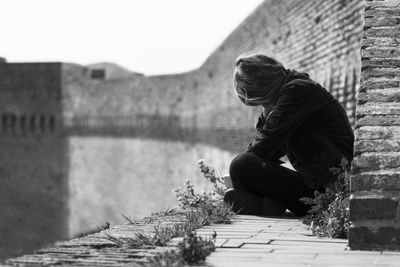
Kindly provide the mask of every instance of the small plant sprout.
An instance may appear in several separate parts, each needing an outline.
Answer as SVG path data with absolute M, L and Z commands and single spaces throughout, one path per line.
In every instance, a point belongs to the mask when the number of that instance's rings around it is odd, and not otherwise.
M 225 193 L 227 189 L 223 178 L 222 176 L 216 175 L 216 170 L 206 164 L 204 159 L 200 159 L 197 163 L 203 176 L 211 182 L 213 186 L 213 192 L 223 198 Z

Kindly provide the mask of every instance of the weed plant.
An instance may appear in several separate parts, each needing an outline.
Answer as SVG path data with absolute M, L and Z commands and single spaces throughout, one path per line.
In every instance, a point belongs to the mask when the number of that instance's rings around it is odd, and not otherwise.
M 204 191 L 200 193 L 196 192 L 192 183 L 188 179 L 185 183 L 184 188 L 180 187 L 175 190 L 176 196 L 180 207 L 184 210 L 193 210 L 202 214 L 205 218 L 207 225 L 215 223 L 231 223 L 230 219 L 234 214 L 230 206 L 225 203 L 223 199 L 226 189 L 223 179 L 221 176 L 216 175 L 216 171 L 212 168 L 205 164 L 204 160 L 199 160 L 198 165 L 201 172 L 206 179 L 210 181 L 213 187 L 211 191 L 208 192 Z
M 310 225 L 313 234 L 321 237 L 342 238 L 348 238 L 348 231 L 350 226 L 349 215 L 349 169 L 347 160 L 343 159 L 340 168 L 332 168 L 331 171 L 339 177 L 335 185 L 335 191 L 327 190 L 324 194 L 317 191 L 314 192 L 315 198 L 305 198 L 301 199 L 305 204 L 312 205 L 308 215 L 302 218 L 303 222 Z
M 180 237 L 184 238 L 177 245 L 175 249 L 165 251 L 148 258 L 149 262 L 151 266 L 183 266 L 186 264 L 198 264 L 204 262 L 205 257 L 215 250 L 216 231 L 210 238 L 204 238 L 197 236 L 195 230 L 203 226 L 218 223 L 231 223 L 231 218 L 234 214 L 229 206 L 223 200 L 223 196 L 226 190 L 224 182 L 222 177 L 216 175 L 215 170 L 205 164 L 204 160 L 199 160 L 198 165 L 204 177 L 212 183 L 212 191 L 208 192 L 196 193 L 193 185 L 190 181 L 186 181 L 184 188 L 179 188 L 175 190 L 176 195 L 179 205 L 182 210 L 172 209 L 154 213 L 150 216 L 145 218 L 141 221 L 134 220 L 123 214 L 122 215 L 129 224 L 142 224 L 158 222 L 151 234 L 141 233 L 136 233 L 134 237 L 124 238 L 117 238 L 107 234 L 107 239 L 120 246 L 124 246 L 132 248 L 148 248 L 169 246 L 170 242 L 173 238 Z M 167 217 L 175 217 L 180 218 L 179 222 L 173 223 L 165 226 L 160 222 Z

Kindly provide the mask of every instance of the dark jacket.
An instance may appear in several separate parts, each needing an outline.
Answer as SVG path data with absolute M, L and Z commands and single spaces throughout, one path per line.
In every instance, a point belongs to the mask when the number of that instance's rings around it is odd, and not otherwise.
M 261 114 L 257 124 L 257 137 L 248 147 L 247 152 L 252 152 L 265 159 L 276 162 L 284 155 L 287 155 L 292 165 L 298 173 L 302 175 L 305 183 L 309 188 L 315 189 L 323 186 L 328 182 L 337 179 L 329 168 L 340 167 L 342 156 L 350 162 L 353 158 L 353 148 L 354 136 L 346 113 L 336 99 L 319 84 L 309 79 L 307 75 L 294 72 L 289 77 L 288 82 L 281 88 L 277 102 L 268 114 Z

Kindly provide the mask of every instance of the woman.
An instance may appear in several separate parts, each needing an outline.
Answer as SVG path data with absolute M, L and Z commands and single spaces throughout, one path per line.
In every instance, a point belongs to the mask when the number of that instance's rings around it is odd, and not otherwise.
M 234 87 L 239 98 L 245 105 L 254 106 L 262 105 L 263 109 L 256 126 L 257 135 L 247 148 L 245 152 L 238 155 L 232 162 L 230 168 L 230 174 L 234 190 L 228 191 L 225 195 L 225 201 L 233 206 L 234 210 L 242 214 L 277 215 L 283 214 L 287 208 L 296 215 L 302 216 L 306 215 L 309 207 L 298 199 L 305 197 L 312 197 L 315 190 L 323 191 L 327 188 L 334 190 L 334 184 L 338 177 L 329 169 L 339 167 L 344 157 L 349 163 L 353 157 L 353 148 L 354 136 L 346 114 L 338 102 L 320 85 L 309 78 L 308 74 L 286 69 L 283 65 L 274 59 L 263 55 L 258 54 L 253 56 L 241 57 L 236 61 L 234 76 Z M 296 171 L 283 167 L 280 160 L 285 154 Z

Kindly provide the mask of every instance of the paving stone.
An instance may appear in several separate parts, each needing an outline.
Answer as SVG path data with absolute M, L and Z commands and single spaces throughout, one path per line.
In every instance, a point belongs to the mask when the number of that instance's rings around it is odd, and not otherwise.
M 310 266 L 307 264 L 301 265 L 303 264 L 297 265 L 282 263 L 269 263 L 267 266 L 265 262 L 251 262 L 251 264 L 250 264 L 246 262 L 234 262 L 236 263 L 228 262 L 223 262 L 211 263 L 209 266 L 206 261 L 206 265 L 204 266 L 217 267 L 215 266 L 222 267 L 250 267 L 248 266 L 255 267 L 286 267 L 305 266 Z
M 270 253 L 272 252 L 271 249 L 258 248 L 248 249 L 242 248 L 238 249 L 234 248 L 217 248 L 215 252 L 213 252 L 213 254 L 216 253 L 235 253 L 239 254 L 244 253 Z
M 359 255 L 357 256 L 349 254 L 340 254 L 342 255 L 335 254 L 337 255 L 331 254 L 317 254 L 315 258 L 313 259 L 317 262 L 328 262 L 326 263 L 333 262 L 344 262 L 348 263 L 353 262 L 360 262 L 373 263 L 378 260 L 382 258 L 380 255 Z
M 242 250 L 240 249 L 231 249 L 231 252 L 225 252 L 227 251 L 221 252 L 217 251 L 213 252 L 211 257 L 222 257 L 229 258 L 233 257 L 233 258 L 252 257 L 257 257 L 261 259 L 261 258 L 265 256 L 265 254 L 269 254 L 272 252 L 268 251 L 260 251 L 256 252 L 253 250 L 244 250 L 240 253 L 239 253 L 233 250 Z
M 217 239 L 215 242 L 215 246 L 217 247 L 221 247 L 230 239 L 221 238 L 223 239 L 219 238 L 221 239 Z
M 195 231 L 198 233 L 213 233 L 213 231 L 217 231 L 221 233 L 227 232 L 232 233 L 237 233 L 235 232 L 242 233 L 252 233 L 252 235 L 255 231 L 256 233 L 261 232 L 265 229 L 263 228 L 259 229 L 253 228 L 255 227 L 250 227 L 246 229 L 240 228 L 235 228 L 231 227 L 233 228 L 220 228 L 222 229 L 217 228 L 205 229 L 199 229 Z
M 316 254 L 310 253 L 306 253 L 298 254 L 300 253 L 287 254 L 283 256 L 282 254 L 270 253 L 271 254 L 266 254 L 264 255 L 262 260 L 266 259 L 277 260 L 291 260 L 292 262 L 296 262 L 297 259 L 306 259 L 311 260 L 315 258 Z
M 319 242 L 319 240 L 317 239 L 313 241 L 292 240 L 274 240 L 270 243 L 273 245 L 277 245 L 296 246 L 300 246 L 315 247 L 319 247 L 323 245 L 324 247 L 328 247 L 343 248 L 343 250 L 345 249 L 347 245 L 342 243 L 326 242 L 328 241 L 323 242 Z
M 220 262 L 231 262 L 231 264 L 234 263 L 236 264 L 238 262 L 255 262 L 260 261 L 262 257 L 260 256 L 255 256 L 237 257 L 214 257 L 213 255 L 209 255 L 207 258 L 207 263 L 212 263 L 214 264 Z M 216 266 L 218 266 L 217 264 Z
M 347 245 L 348 241 L 346 240 L 341 241 L 341 240 L 318 239 L 315 239 L 316 238 L 311 236 L 307 236 L 289 235 L 288 235 L 283 234 L 274 236 L 266 235 L 258 235 L 254 237 L 255 239 L 260 238 L 270 238 L 274 240 L 288 241 L 299 242 L 314 242 L 317 240 L 317 242 L 322 243 L 335 243 L 340 244 Z
M 227 248 L 241 248 L 239 247 L 243 246 L 244 242 L 239 240 L 233 240 L 231 239 L 229 240 L 220 247 Z
M 242 248 L 251 249 L 268 249 L 272 250 L 273 248 L 267 243 L 244 243 L 242 246 Z
M 382 254 L 386 256 L 387 255 L 396 256 L 400 256 L 400 251 L 383 251 Z
M 253 239 L 249 239 L 245 241 L 245 244 L 253 244 L 255 245 L 260 244 L 262 245 L 269 244 L 274 240 L 266 239 L 257 239 L 259 240 Z
M 326 253 L 322 252 L 318 254 L 325 255 L 325 254 L 334 255 L 343 255 L 358 256 L 362 256 L 369 255 L 376 256 L 377 258 L 382 255 L 382 252 L 380 251 L 359 251 L 347 250 L 343 250 L 345 251 L 334 252 L 330 252 Z
M 322 245 L 314 247 L 305 246 L 300 246 L 286 245 L 282 246 L 270 245 L 271 249 L 275 250 L 272 252 L 276 253 L 275 252 L 284 250 L 285 251 L 290 251 L 291 253 L 298 252 L 307 252 L 314 253 L 329 252 L 333 253 L 345 251 L 344 250 L 343 248 L 338 248 L 334 249 L 330 247 L 326 247 Z
M 253 234 L 249 233 L 234 233 L 222 232 L 224 233 L 218 232 L 216 230 L 217 236 L 217 237 L 224 238 L 250 238 L 254 236 Z M 207 236 L 212 236 L 209 234 L 201 234 L 201 233 L 198 235 Z
M 400 266 L 400 257 L 398 256 L 387 256 L 385 257 L 380 257 L 376 262 L 377 266 Z

